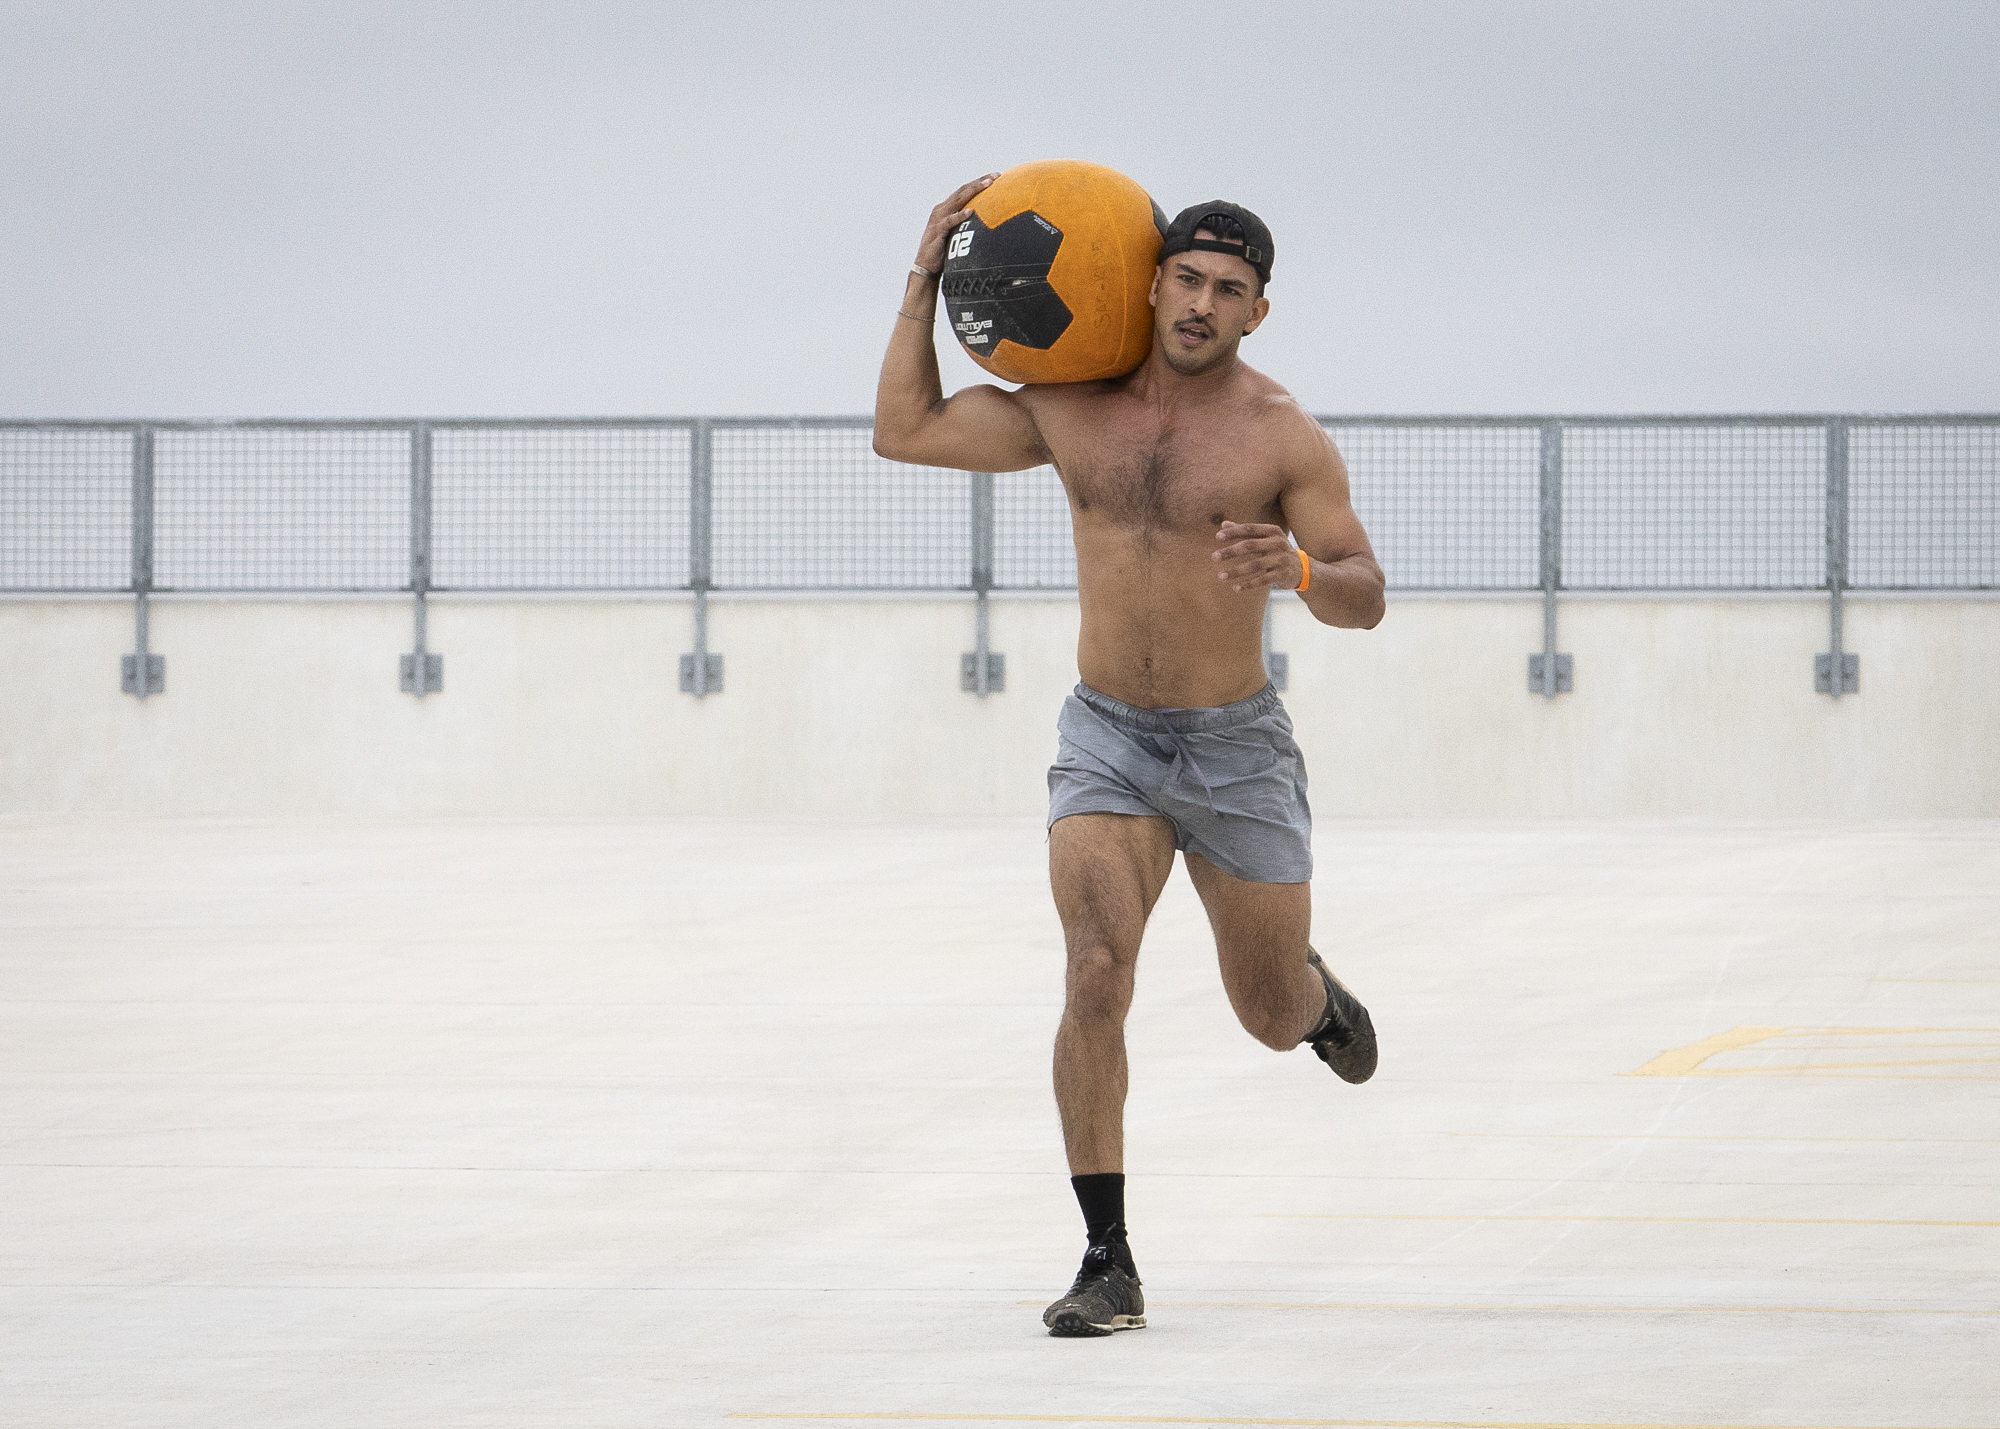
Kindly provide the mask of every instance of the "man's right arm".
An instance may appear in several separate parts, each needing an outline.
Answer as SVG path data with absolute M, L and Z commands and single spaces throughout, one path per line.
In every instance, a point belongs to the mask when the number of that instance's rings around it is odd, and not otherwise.
M 1033 467 L 1051 460 L 1031 414 L 1014 393 L 982 383 L 945 398 L 933 340 L 938 281 L 912 270 L 880 373 L 874 421 L 874 450 L 884 457 L 903 462 L 978 471 L 1014 471 Z M 966 204 L 996 176 L 990 175 L 962 186 L 932 211 L 915 263 L 933 274 L 941 273 L 948 236 L 969 214 Z

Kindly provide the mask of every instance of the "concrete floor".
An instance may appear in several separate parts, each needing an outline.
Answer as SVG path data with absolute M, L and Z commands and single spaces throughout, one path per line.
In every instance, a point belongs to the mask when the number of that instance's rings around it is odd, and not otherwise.
M 1197 904 L 1178 873 L 1153 923 L 1131 1030 L 1130 1213 L 1153 1326 L 1105 1341 L 1051 1341 L 1037 1320 L 1082 1250 L 1045 1078 L 1061 965 L 1034 820 L 911 823 L 0 820 L 0 1424 L 19 1425 L 723 1426 L 731 1423 L 2000 1426 L 2000 825 L 1321 824 L 1318 947 L 1373 1008 L 1384 1046 L 1377 1080 L 1351 1089 L 1304 1053 L 1271 1055 L 1233 1026 Z

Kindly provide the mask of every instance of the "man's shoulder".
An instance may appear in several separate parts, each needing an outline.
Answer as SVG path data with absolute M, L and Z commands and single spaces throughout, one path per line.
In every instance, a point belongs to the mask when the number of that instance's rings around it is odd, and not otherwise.
M 1326 428 L 1286 388 L 1268 376 L 1244 365 L 1242 369 L 1242 409 L 1257 444 L 1289 479 L 1315 480 L 1330 472 L 1344 477 L 1345 465 Z
M 1128 399 L 1124 379 L 1060 384 L 1028 384 L 1016 390 L 1013 397 L 1027 412 L 1046 442 L 1053 447 L 1072 448 L 1080 441 L 1087 442 L 1104 437 L 1117 423 L 1112 410 Z
M 1239 364 L 1237 383 L 1241 407 L 1260 429 L 1276 438 L 1293 440 L 1324 435 L 1318 421 L 1281 383 L 1245 364 Z
M 1127 377 L 1074 383 L 1044 383 L 1023 385 L 1012 394 L 1032 411 L 1058 412 L 1092 406 L 1124 394 Z
M 1302 411 L 1288 389 L 1271 377 L 1239 359 L 1236 368 L 1233 385 L 1238 396 L 1262 413 L 1282 421 L 1285 408 Z

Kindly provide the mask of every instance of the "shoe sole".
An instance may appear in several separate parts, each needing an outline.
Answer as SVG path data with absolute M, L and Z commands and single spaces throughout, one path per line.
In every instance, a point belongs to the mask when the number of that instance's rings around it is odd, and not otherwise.
M 1058 1314 L 1048 1325 L 1050 1335 L 1056 1337 L 1103 1337 L 1119 1331 L 1146 1327 L 1145 1315 L 1114 1315 L 1108 1325 L 1089 1322 L 1079 1313 L 1071 1311 Z

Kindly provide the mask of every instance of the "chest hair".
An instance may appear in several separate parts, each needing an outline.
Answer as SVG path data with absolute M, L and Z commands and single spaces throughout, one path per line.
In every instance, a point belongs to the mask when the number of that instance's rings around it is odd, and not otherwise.
M 1212 481 L 1205 481 L 1196 465 L 1163 434 L 1143 449 L 1121 459 L 1108 454 L 1082 465 L 1081 480 L 1071 482 L 1078 512 L 1090 512 L 1111 523 L 1148 532 L 1185 528 L 1211 528 L 1225 518 L 1217 505 Z

